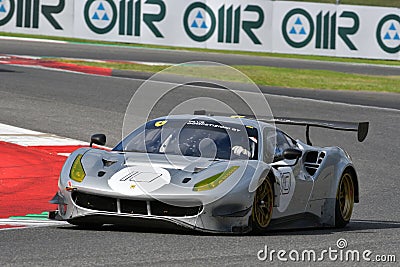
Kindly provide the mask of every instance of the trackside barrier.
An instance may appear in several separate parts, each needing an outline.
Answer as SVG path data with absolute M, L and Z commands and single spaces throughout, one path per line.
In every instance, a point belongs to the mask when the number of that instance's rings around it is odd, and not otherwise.
M 400 8 L 392 8 L 311 3 L 301 2 L 257 0 L 248 1 L 236 0 L 117 0 L 0 0 L 0 31 L 8 32 L 70 37 L 108 41 L 217 49 L 335 56 L 347 57 L 400 60 Z

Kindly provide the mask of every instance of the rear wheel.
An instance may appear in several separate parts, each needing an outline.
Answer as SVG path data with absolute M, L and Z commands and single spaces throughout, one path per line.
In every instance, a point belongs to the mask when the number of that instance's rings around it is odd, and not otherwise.
M 338 186 L 336 198 L 335 217 L 335 226 L 340 228 L 346 226 L 349 222 L 352 214 L 354 203 L 354 185 L 352 177 L 350 173 L 346 172 L 342 176 Z
M 267 177 L 264 182 L 259 186 L 255 193 L 252 211 L 251 218 L 251 225 L 254 232 L 262 232 L 266 230 L 270 222 L 272 217 L 273 205 L 273 201 L 274 197 L 272 185 L 270 180 Z

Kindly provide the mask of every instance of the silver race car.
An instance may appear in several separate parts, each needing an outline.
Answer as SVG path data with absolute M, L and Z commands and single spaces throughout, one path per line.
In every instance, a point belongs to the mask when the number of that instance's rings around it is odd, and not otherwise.
M 126 224 L 139 227 L 164 227 L 183 228 L 209 232 L 233 233 L 262 232 L 266 230 L 317 227 L 344 227 L 350 220 L 354 204 L 359 202 L 359 184 L 356 171 L 348 154 L 339 147 L 312 147 L 309 135 L 310 126 L 357 132 L 360 143 L 366 138 L 368 131 L 368 122 L 358 123 L 286 118 L 257 118 L 250 116 L 231 116 L 227 114 L 197 110 L 194 115 L 173 115 L 152 120 L 132 132 L 110 151 L 93 148 L 91 144 L 104 145 L 107 139 L 103 134 L 92 135 L 90 147 L 78 149 L 70 155 L 63 166 L 58 184 L 58 191 L 50 203 L 58 204 L 58 209 L 49 213 L 50 219 L 63 220 L 82 227 L 92 227 L 107 224 Z M 277 128 L 276 124 L 306 126 L 307 143 L 296 140 Z

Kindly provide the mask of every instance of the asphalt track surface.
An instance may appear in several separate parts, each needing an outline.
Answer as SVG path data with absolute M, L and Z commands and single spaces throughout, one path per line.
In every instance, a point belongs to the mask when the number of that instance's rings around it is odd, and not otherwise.
M 400 195 L 398 191 L 400 187 L 398 157 L 400 110 L 329 102 L 267 94 L 266 97 L 274 114 L 278 116 L 302 117 L 370 122 L 370 133 L 364 143 L 358 143 L 354 134 L 313 128 L 311 138 L 317 146 L 339 145 L 349 152 L 357 168 L 360 182 L 360 203 L 355 206 L 351 223 L 345 229 L 318 229 L 274 232 L 259 236 L 250 235 L 244 236 L 208 235 L 190 232 L 128 228 L 120 228 L 108 226 L 95 230 L 83 230 L 70 226 L 61 226 L 4 231 L 0 232 L 0 265 L 5 266 L 45 266 L 130 265 L 145 266 L 149 265 L 164 266 L 188 265 L 201 266 L 207 265 L 216 266 L 264 266 L 271 263 L 258 261 L 256 253 L 267 245 L 271 249 L 297 250 L 312 249 L 319 251 L 331 247 L 335 250 L 337 239 L 346 238 L 349 249 L 371 250 L 374 254 L 395 254 L 399 262 L 400 232 Z M 131 97 L 143 81 L 113 77 L 103 77 L 2 65 L 0 69 L 0 122 L 39 131 L 52 133 L 81 140 L 88 140 L 91 134 L 101 132 L 108 136 L 108 146 L 114 146 L 120 138 L 124 114 Z M 207 96 L 222 100 L 234 106 L 240 104 L 227 90 L 194 86 L 182 86 L 166 100 L 167 104 L 157 106 L 152 116 L 159 116 L 167 113 L 176 105 L 190 98 Z M 293 136 L 304 139 L 304 129 L 285 127 L 286 131 Z M 341 264 L 326 260 L 317 266 Z M 362 261 L 359 266 L 369 265 Z M 279 263 L 275 257 L 275 264 Z

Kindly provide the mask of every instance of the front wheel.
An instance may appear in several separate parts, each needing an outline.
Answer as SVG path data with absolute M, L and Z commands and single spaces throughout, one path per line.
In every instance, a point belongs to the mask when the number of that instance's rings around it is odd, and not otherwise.
M 354 185 L 352 177 L 350 173 L 346 172 L 341 177 L 337 191 L 336 199 L 335 214 L 335 226 L 339 228 L 345 227 L 349 222 L 351 217 L 354 204 Z
M 273 207 L 273 201 L 274 197 L 272 185 L 270 179 L 266 178 L 264 182 L 258 187 L 255 193 L 252 211 L 251 218 L 251 224 L 253 231 L 257 233 L 264 232 L 267 228 L 270 222 L 272 217 Z

